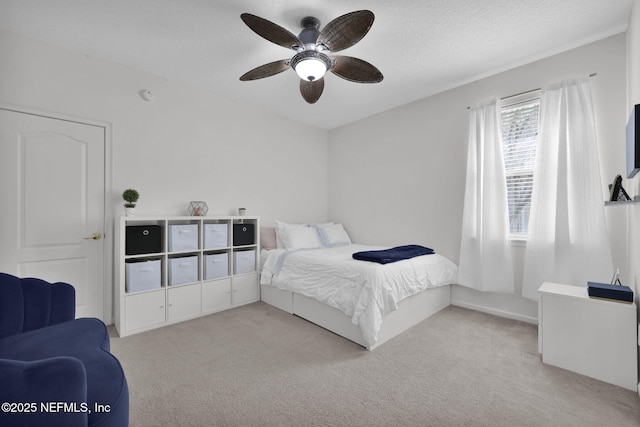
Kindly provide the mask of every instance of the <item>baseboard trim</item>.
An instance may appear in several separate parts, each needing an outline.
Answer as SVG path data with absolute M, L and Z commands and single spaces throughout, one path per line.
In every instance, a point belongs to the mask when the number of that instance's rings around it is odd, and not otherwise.
M 538 323 L 538 319 L 534 317 L 527 316 L 520 314 L 479 305 L 473 304 L 452 299 L 451 301 L 451 305 L 457 306 L 478 311 L 497 316 L 507 318 L 532 324 L 537 325 Z

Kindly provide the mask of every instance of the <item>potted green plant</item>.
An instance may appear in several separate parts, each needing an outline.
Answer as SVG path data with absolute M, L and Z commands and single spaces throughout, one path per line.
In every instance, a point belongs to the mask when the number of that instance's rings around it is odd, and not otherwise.
M 122 196 L 125 201 L 124 207 L 126 216 L 135 216 L 135 211 L 136 203 L 139 197 L 139 192 L 134 189 L 127 189 L 123 192 Z

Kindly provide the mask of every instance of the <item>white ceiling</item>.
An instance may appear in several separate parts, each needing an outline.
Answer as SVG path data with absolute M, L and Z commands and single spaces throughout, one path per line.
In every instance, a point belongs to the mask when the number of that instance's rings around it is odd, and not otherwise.
M 338 1 L 316 0 L 41 0 L 0 0 L 0 28 L 67 48 L 90 56 L 130 66 L 175 81 L 202 88 L 239 102 L 250 103 L 289 118 L 326 129 L 331 129 L 504 70 L 626 30 L 633 0 L 353 0 Z M 359 9 L 370 9 L 377 17 L 369 33 L 356 45 L 339 53 L 364 59 L 378 67 L 385 76 L 379 84 L 359 84 L 346 81 L 330 73 L 325 79 L 324 93 L 316 104 L 308 105 L 300 96 L 297 76 L 293 70 L 260 80 L 240 83 L 239 76 L 258 65 L 293 56 L 291 51 L 271 43 L 251 31 L 240 19 L 240 13 L 247 12 L 263 17 L 298 35 L 300 18 L 315 15 L 321 22 L 321 27 L 340 15 Z

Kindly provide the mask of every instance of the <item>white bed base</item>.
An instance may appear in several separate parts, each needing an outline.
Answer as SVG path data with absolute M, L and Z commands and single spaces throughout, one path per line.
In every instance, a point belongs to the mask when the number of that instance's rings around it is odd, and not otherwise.
M 450 305 L 450 286 L 448 285 L 429 289 L 405 299 L 398 304 L 398 309 L 386 315 L 383 319 L 377 342 L 372 346 L 368 347 L 363 338 L 359 326 L 352 323 L 351 319 L 339 310 L 302 295 L 279 289 L 269 285 L 261 285 L 261 300 L 275 307 L 305 319 L 371 350 Z

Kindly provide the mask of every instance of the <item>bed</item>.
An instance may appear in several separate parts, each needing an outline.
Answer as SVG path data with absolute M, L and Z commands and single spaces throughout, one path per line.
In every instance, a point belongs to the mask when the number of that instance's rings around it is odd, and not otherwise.
M 388 247 L 353 244 L 341 224 L 289 224 L 278 222 L 275 227 L 262 227 L 261 232 L 261 299 L 271 305 L 312 322 L 371 350 L 442 309 L 450 304 L 450 284 L 455 283 L 458 266 L 437 252 L 383 265 L 378 263 L 353 259 L 352 255 L 359 252 L 384 249 Z

